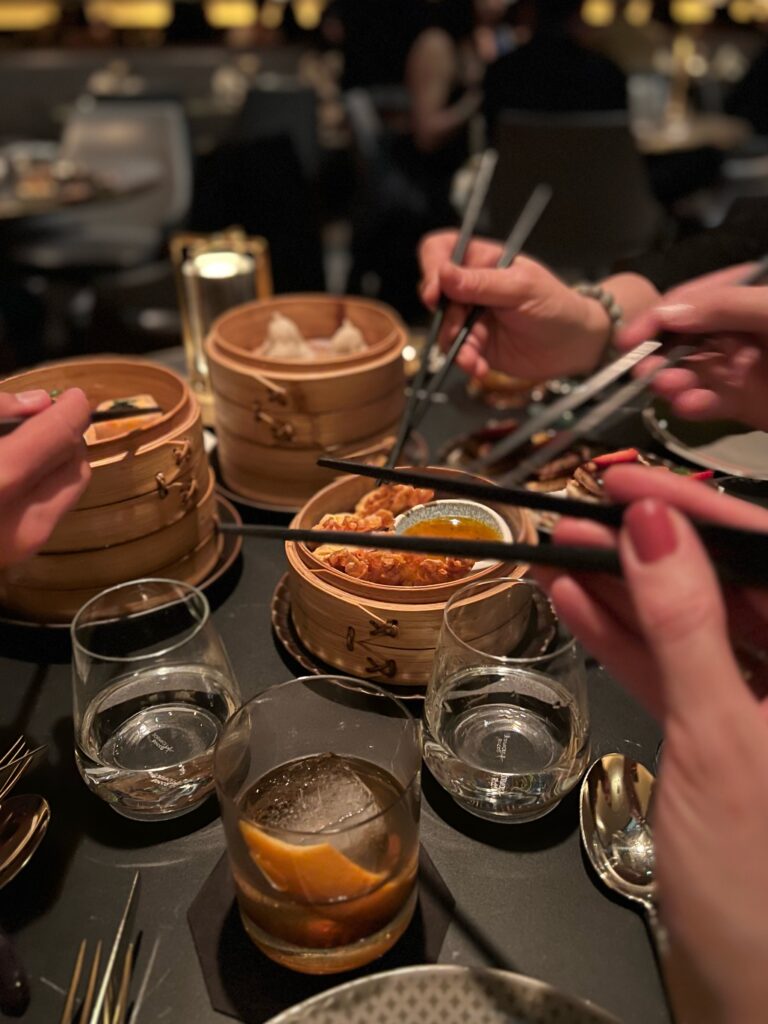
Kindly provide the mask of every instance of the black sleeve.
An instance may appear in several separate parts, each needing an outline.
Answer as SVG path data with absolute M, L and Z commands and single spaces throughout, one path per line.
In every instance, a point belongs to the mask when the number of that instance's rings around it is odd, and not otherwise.
M 663 292 L 694 277 L 733 265 L 761 258 L 768 253 L 768 197 L 756 197 L 737 200 L 721 225 L 673 244 L 665 250 L 653 252 L 621 261 L 613 269 L 617 271 L 631 271 L 642 275 L 652 282 L 659 291 Z

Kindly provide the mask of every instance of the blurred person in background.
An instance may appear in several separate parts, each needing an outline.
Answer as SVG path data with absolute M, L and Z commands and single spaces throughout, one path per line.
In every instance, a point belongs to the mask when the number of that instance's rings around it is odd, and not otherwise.
M 532 34 L 528 42 L 492 63 L 485 76 L 483 109 L 490 139 L 499 114 L 506 109 L 557 113 L 572 112 L 624 110 L 628 107 L 625 75 L 612 61 L 586 47 L 579 38 L 581 0 L 524 0 L 521 15 Z

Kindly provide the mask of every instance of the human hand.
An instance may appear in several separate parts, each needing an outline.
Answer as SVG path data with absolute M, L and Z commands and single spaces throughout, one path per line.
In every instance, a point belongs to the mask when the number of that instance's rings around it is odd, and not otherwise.
M 447 349 L 461 327 L 469 307 L 480 304 L 489 309 L 475 326 L 457 358 L 458 365 L 469 374 L 482 378 L 491 367 L 524 379 L 542 380 L 555 376 L 586 373 L 594 368 L 608 340 L 611 325 L 607 314 L 598 302 L 577 293 L 539 263 L 521 255 L 507 270 L 495 269 L 502 248 L 497 242 L 474 240 L 469 244 L 463 267 L 456 267 L 449 259 L 456 240 L 456 231 L 442 231 L 425 236 L 420 245 L 420 260 L 423 276 L 422 299 L 431 309 L 436 306 L 442 292 L 451 300 L 439 338 L 442 349 Z
M 75 505 L 89 482 L 90 471 L 83 434 L 89 424 L 90 410 L 86 397 L 80 389 L 69 389 L 53 403 L 46 391 L 38 390 L 17 395 L 0 394 L 0 417 L 28 416 L 30 420 L 0 439 L 0 568 L 23 561 L 45 544 L 62 515 Z
M 586 521 L 564 521 L 557 532 L 557 542 L 618 545 L 625 581 L 585 575 L 574 577 L 548 572 L 542 575 L 560 615 L 587 647 L 664 721 L 665 741 L 653 819 L 657 875 L 662 916 L 676 945 L 712 992 L 719 1005 L 715 1019 L 732 1024 L 756 1024 L 764 1019 L 768 983 L 763 966 L 768 940 L 768 704 L 753 690 L 765 685 L 765 669 L 747 684 L 735 657 L 732 642 L 766 650 L 768 591 L 732 588 L 723 595 L 704 549 L 684 513 L 748 529 L 768 531 L 768 511 L 719 495 L 699 483 L 655 470 L 619 466 L 606 473 L 606 486 L 612 498 L 631 503 L 618 536 Z
M 621 348 L 629 348 L 664 331 L 672 331 L 681 335 L 700 334 L 708 336 L 702 352 L 688 359 L 685 365 L 660 372 L 653 383 L 654 391 L 668 400 L 675 414 L 691 420 L 733 418 L 759 429 L 768 430 L 768 287 L 746 287 L 735 284 L 751 268 L 745 264 L 694 280 L 664 296 L 662 303 L 642 314 L 620 333 L 617 344 Z M 660 365 L 661 357 L 653 356 L 638 366 L 638 374 L 648 373 Z

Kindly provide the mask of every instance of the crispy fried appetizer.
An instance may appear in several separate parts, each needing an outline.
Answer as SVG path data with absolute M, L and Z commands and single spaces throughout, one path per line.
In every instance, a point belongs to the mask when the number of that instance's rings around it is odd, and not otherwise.
M 404 484 L 384 484 L 363 496 L 355 507 L 355 512 L 364 516 L 383 510 L 389 510 L 393 515 L 397 515 L 417 505 L 429 502 L 434 499 L 434 491 L 430 489 L 418 488 Z
M 332 545 L 324 545 L 314 552 L 327 565 L 354 578 L 370 582 L 395 586 L 427 586 L 459 579 L 469 574 L 474 564 L 472 560 L 451 557 L 429 556 L 414 552 L 399 552 L 370 549 L 345 548 Z
M 392 530 L 394 526 L 394 515 L 390 510 L 384 508 L 366 515 L 362 515 L 354 513 L 345 513 L 327 514 L 315 525 L 314 529 L 338 531 L 367 532 L 379 532 Z

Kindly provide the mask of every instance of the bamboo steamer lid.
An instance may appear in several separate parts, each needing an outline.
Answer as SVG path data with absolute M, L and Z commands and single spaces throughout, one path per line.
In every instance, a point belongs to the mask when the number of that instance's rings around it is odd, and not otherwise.
M 355 580 L 322 564 L 303 544 L 289 543 L 285 545 L 289 569 L 292 620 L 303 645 L 317 657 L 341 671 L 395 685 L 427 685 L 430 675 L 445 606 L 451 596 L 470 582 L 506 577 L 523 578 L 528 566 L 499 563 L 453 582 L 425 587 L 392 587 Z M 294 519 L 293 526 L 313 526 L 324 513 L 349 510 L 373 485 L 372 481 L 346 475 L 313 497 Z M 498 510 L 507 519 L 517 540 L 535 544 L 538 536 L 528 511 L 499 505 Z M 509 628 L 508 621 L 495 619 L 485 608 L 482 628 L 490 635 Z M 430 471 L 450 475 L 468 475 L 430 467 Z

